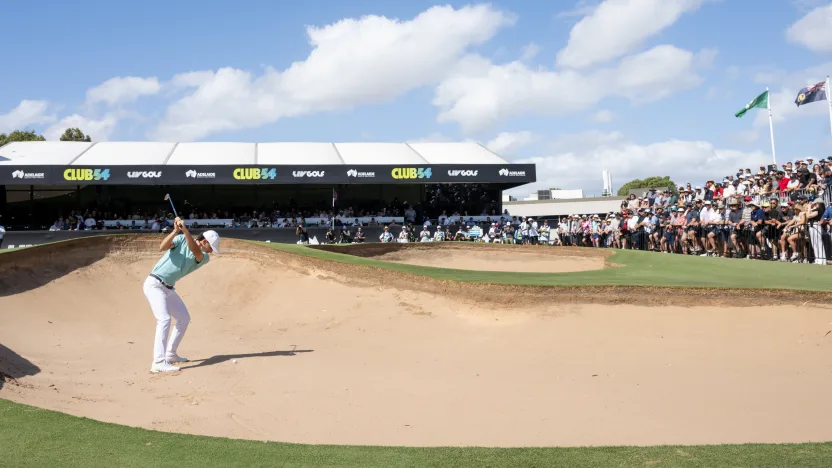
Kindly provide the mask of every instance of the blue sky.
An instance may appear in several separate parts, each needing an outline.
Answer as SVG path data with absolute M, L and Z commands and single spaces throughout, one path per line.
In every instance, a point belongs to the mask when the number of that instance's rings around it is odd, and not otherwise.
M 544 186 L 585 189 L 588 194 L 600 192 L 602 169 L 611 170 L 614 187 L 638 176 L 669 175 L 681 182 L 699 183 L 743 166 L 771 161 L 767 113 L 756 109 L 739 120 L 733 114 L 763 90 L 771 88 L 778 161 L 832 154 L 829 114 L 822 102 L 797 109 L 792 102 L 799 89 L 832 74 L 832 2 L 813 0 L 689 0 L 523 1 L 481 3 L 350 1 L 246 1 L 235 7 L 220 1 L 134 2 L 15 2 L 5 7 L 0 43 L 6 44 L 5 72 L 0 73 L 0 133 L 17 128 L 35 129 L 52 139 L 67 126 L 80 126 L 96 140 L 249 141 L 354 141 L 477 140 L 511 160 L 538 162 L 539 183 L 519 189 L 521 193 Z

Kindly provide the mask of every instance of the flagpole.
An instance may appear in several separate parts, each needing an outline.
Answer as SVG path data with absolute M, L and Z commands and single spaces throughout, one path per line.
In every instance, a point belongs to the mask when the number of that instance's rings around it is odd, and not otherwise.
M 775 142 L 774 138 L 773 125 L 771 106 L 771 96 L 768 87 L 766 88 L 767 94 L 767 106 L 769 114 L 770 133 L 772 150 L 773 162 L 776 166 Z
M 830 117 L 830 131 L 832 134 L 832 88 L 830 88 L 830 79 L 829 75 L 827 75 L 825 91 L 826 94 Z

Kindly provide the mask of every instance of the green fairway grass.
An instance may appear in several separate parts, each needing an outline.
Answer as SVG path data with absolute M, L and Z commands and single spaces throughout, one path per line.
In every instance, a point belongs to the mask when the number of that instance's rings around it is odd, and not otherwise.
M 441 467 L 458 468 L 469 467 L 520 468 L 643 467 L 675 468 L 688 467 L 782 468 L 823 467 L 832 459 L 832 443 L 802 444 L 764 444 L 742 445 L 573 448 L 417 448 L 307 445 L 237 440 L 157 432 L 104 423 L 14 403 L 0 399 L 0 466 L 15 467 L 107 468 L 152 467 L 156 468 L 257 467 L 339 467 L 352 468 Z
M 493 272 L 436 268 L 381 261 L 342 253 L 327 251 L 296 244 L 256 243 L 286 252 L 332 261 L 380 268 L 430 277 L 435 279 L 465 282 L 549 286 L 593 286 L 616 285 L 682 287 L 776 289 L 783 289 L 832 292 L 832 267 L 766 261 L 673 255 L 629 250 L 618 250 L 606 260 L 621 267 L 599 270 L 565 273 L 537 273 Z M 337 248 L 347 252 L 356 246 L 344 245 Z M 527 248 L 506 246 L 521 249 L 525 252 L 534 251 Z

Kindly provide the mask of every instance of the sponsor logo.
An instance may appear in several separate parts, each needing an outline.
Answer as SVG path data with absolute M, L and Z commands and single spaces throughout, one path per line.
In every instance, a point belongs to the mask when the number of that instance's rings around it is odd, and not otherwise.
M 196 170 L 188 170 L 185 174 L 187 178 L 207 178 L 212 179 L 216 177 L 216 174 L 214 173 L 197 172 Z
M 273 180 L 276 176 L 276 168 L 238 168 L 233 171 L 233 177 L 238 180 Z
M 21 170 L 19 170 L 12 172 L 12 178 L 29 179 L 45 179 L 45 173 L 28 173 Z
M 325 171 L 293 171 L 293 176 L 297 178 L 301 178 L 305 177 L 312 178 L 319 178 L 325 176 Z
M 161 171 L 135 171 L 127 173 L 128 178 L 134 179 L 137 178 L 157 178 L 161 177 L 162 173 Z
M 507 168 L 503 168 L 498 171 L 499 176 L 512 177 L 525 177 L 526 175 L 526 171 L 511 171 Z
M 66 169 L 64 172 L 64 179 L 70 181 L 97 181 L 101 180 L 105 181 L 110 178 L 110 169 Z
M 478 170 L 448 170 L 448 175 L 454 177 L 460 176 L 469 177 L 473 177 L 478 175 Z
M 394 168 L 391 172 L 392 177 L 395 179 L 430 179 L 432 175 L 432 168 Z
M 355 169 L 349 169 L 351 170 L 347 170 L 347 177 L 364 178 L 374 178 L 375 176 L 375 172 L 361 172 Z

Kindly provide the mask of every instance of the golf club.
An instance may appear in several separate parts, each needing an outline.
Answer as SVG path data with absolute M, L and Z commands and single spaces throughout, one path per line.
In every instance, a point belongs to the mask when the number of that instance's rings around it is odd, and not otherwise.
M 169 194 L 166 194 L 164 198 L 165 200 L 169 201 L 173 210 L 175 218 L 176 217 L 178 217 L 178 215 L 177 213 L 174 205 L 172 199 L 171 199 Z

